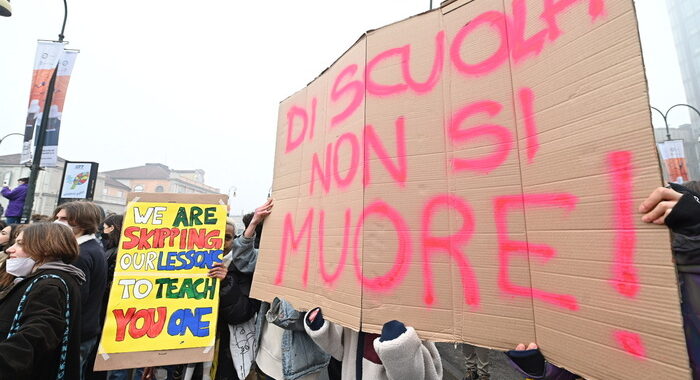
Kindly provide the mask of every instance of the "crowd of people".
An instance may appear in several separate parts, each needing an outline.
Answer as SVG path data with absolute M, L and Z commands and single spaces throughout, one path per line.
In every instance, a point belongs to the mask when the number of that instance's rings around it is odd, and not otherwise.
M 270 303 L 251 298 L 250 293 L 265 218 L 273 211 L 274 203 L 271 199 L 244 218 L 245 230 L 237 237 L 235 226 L 229 222 L 225 229 L 223 262 L 212 265 L 208 276 L 221 280 L 216 351 L 212 362 L 94 372 L 93 367 L 115 267 L 123 220 L 123 215 L 106 215 L 100 207 L 91 202 L 71 202 L 59 205 L 49 219 L 40 218 L 28 224 L 19 224 L 17 219 L 7 217 L 8 223 L 0 222 L 0 379 L 60 380 L 125 379 L 304 380 L 327 378 L 334 380 L 371 380 L 442 379 L 443 369 L 440 353 L 433 342 L 421 340 L 415 330 L 398 320 L 387 321 L 379 334 L 351 330 L 325 319 L 322 308 L 298 311 L 281 295 Z M 643 222 L 667 225 L 673 233 L 674 258 L 678 269 L 682 301 L 681 307 L 690 361 L 695 378 L 700 378 L 700 274 L 695 270 L 700 260 L 700 185 L 693 182 L 657 189 L 639 206 Z M 533 379 L 577 379 L 577 375 L 548 363 L 535 342 L 523 342 L 505 354 L 513 367 L 525 377 Z M 465 345 L 464 353 L 467 364 L 465 380 L 489 380 L 489 350 Z

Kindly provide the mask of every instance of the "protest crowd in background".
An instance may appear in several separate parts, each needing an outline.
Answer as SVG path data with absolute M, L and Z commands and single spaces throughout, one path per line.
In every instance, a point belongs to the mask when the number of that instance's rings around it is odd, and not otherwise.
M 271 199 L 244 218 L 245 230 L 237 237 L 233 222 L 226 223 L 223 261 L 210 266 L 209 277 L 220 279 L 217 352 L 212 362 L 96 372 L 92 370 L 97 350 L 97 341 L 105 315 L 107 295 L 112 283 L 123 219 L 121 215 L 107 215 L 92 202 L 69 202 L 58 207 L 49 221 L 40 220 L 29 224 L 0 224 L 0 379 L 245 379 L 437 379 L 443 376 L 441 357 L 433 342 L 421 340 L 411 326 L 404 325 L 399 318 L 385 322 L 380 335 L 354 331 L 324 319 L 322 309 L 297 310 L 280 295 L 272 304 L 249 297 L 264 219 L 273 211 L 274 201 Z M 638 208 L 644 222 L 667 225 L 672 231 L 675 259 L 678 266 L 684 324 L 689 356 L 695 372 L 700 358 L 700 301 L 697 274 L 691 270 L 700 256 L 700 186 L 694 182 L 655 190 Z M 534 379 L 577 379 L 576 375 L 548 363 L 534 342 L 524 342 L 506 354 L 514 368 L 526 377 Z M 464 346 L 465 359 L 470 363 L 464 379 L 489 379 L 488 350 Z M 230 341 L 229 329 L 248 328 L 253 332 L 252 349 L 243 350 Z

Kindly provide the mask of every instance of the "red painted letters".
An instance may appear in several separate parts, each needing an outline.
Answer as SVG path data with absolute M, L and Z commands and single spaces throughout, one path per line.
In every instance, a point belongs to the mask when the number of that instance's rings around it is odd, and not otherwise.
M 528 88 L 523 88 L 518 93 L 519 98 L 522 109 L 525 124 L 526 140 L 526 148 L 528 163 L 532 164 L 539 148 L 539 143 L 537 127 L 534 118 L 534 94 L 532 90 Z
M 306 233 L 307 237 L 305 262 L 304 266 L 304 270 L 302 274 L 302 280 L 305 287 L 308 283 L 308 270 L 310 257 L 311 239 L 311 232 L 313 219 L 314 209 L 310 207 L 298 235 L 294 236 L 294 227 L 291 213 L 287 213 L 285 216 L 282 237 L 282 244 L 280 256 L 280 262 L 277 273 L 275 277 L 275 285 L 280 285 L 283 280 L 284 273 L 286 269 L 286 259 L 289 253 L 288 252 L 289 246 L 290 244 L 293 251 L 297 251 L 304 234 Z
M 605 5 L 604 0 L 544 0 L 544 10 L 541 17 L 548 25 L 548 35 L 550 41 L 555 41 L 562 33 L 562 32 L 558 25 L 556 18 L 557 16 L 565 11 L 574 4 L 587 1 L 589 5 L 588 11 L 592 21 L 604 15 L 605 9 Z
M 339 101 L 341 97 L 347 94 L 352 94 L 352 99 L 345 109 L 331 119 L 331 127 L 334 127 L 343 122 L 355 112 L 361 104 L 364 97 L 365 88 L 362 82 L 357 80 L 351 81 L 342 87 L 338 88 L 341 82 L 347 77 L 352 77 L 357 72 L 358 67 L 355 63 L 345 68 L 336 78 L 332 88 L 331 97 L 332 102 L 335 103 Z
M 513 284 L 510 279 L 509 271 L 510 259 L 513 253 L 525 253 L 539 256 L 546 261 L 557 255 L 553 247 L 543 244 L 538 244 L 521 241 L 510 240 L 508 236 L 507 215 L 511 209 L 522 209 L 528 205 L 564 208 L 569 211 L 574 210 L 578 198 L 570 194 L 522 194 L 524 195 L 502 196 L 494 198 L 494 212 L 498 236 L 499 258 L 500 267 L 498 280 L 500 289 L 507 294 L 518 296 L 538 299 L 569 310 L 578 310 L 578 304 L 576 298 L 570 295 L 558 294 L 544 291 L 539 289 Z
M 637 295 L 640 286 L 636 268 L 634 264 L 634 255 L 636 244 L 636 236 L 634 228 L 634 206 L 632 196 L 632 154 L 626 150 L 609 153 L 608 158 L 610 191 L 614 196 L 615 203 L 614 216 L 614 222 L 616 233 L 612 286 L 622 295 L 632 298 Z
M 448 135 L 453 143 L 460 143 L 483 136 L 491 136 L 497 140 L 493 153 L 487 157 L 472 159 L 466 159 L 456 158 L 452 159 L 452 168 L 457 171 L 469 170 L 487 174 L 501 165 L 506 159 L 513 145 L 513 138 L 511 132 L 506 128 L 499 125 L 487 124 L 465 129 L 460 128 L 462 122 L 471 116 L 478 113 L 487 113 L 490 117 L 494 117 L 502 111 L 502 104 L 492 101 L 482 101 L 468 105 L 460 110 L 453 116 L 448 129 Z
M 345 218 L 343 240 L 343 244 L 340 258 L 335 271 L 333 273 L 329 273 L 326 269 L 325 265 L 324 248 L 325 224 L 324 226 L 325 216 L 325 212 L 321 209 L 319 219 L 319 266 L 322 279 L 327 285 L 332 286 L 337 281 L 344 270 L 344 268 L 347 258 L 349 246 L 349 241 L 351 221 L 351 210 L 347 209 L 345 212 Z
M 346 133 L 341 135 L 335 145 L 333 155 L 333 175 L 339 189 L 347 188 L 353 181 L 357 173 L 360 163 L 360 144 L 356 135 L 352 133 Z M 345 176 L 346 177 L 341 177 L 339 166 L 340 157 L 339 153 L 339 149 L 344 141 L 347 141 L 350 145 L 351 158 L 350 159 L 350 166 Z
M 508 59 L 509 53 L 507 37 L 506 17 L 502 12 L 494 11 L 489 11 L 481 14 L 464 26 L 456 35 L 451 45 L 450 52 L 452 62 L 458 71 L 465 75 L 472 76 L 479 76 L 488 74 L 496 70 Z M 500 39 L 500 45 L 494 54 L 490 57 L 481 62 L 473 64 L 464 62 L 461 53 L 461 49 L 465 38 L 478 27 L 483 24 L 487 24 L 497 31 Z
M 378 292 L 388 291 L 398 286 L 407 273 L 410 266 L 412 251 L 409 229 L 400 213 L 383 201 L 378 200 L 366 207 L 363 212 L 355 229 L 353 257 L 357 277 L 363 286 L 371 290 Z M 359 255 L 360 239 L 362 232 L 362 227 L 366 218 L 373 214 L 380 215 L 390 220 L 394 226 L 398 237 L 398 247 L 393 267 L 385 275 L 373 278 L 369 278 L 365 277 Z
M 308 116 L 306 110 L 302 108 L 296 106 L 292 106 L 287 113 L 287 140 L 285 149 L 285 153 L 289 153 L 301 145 L 306 135 L 307 128 L 308 122 Z M 292 137 L 293 133 L 294 120 L 298 118 L 302 119 L 303 125 L 301 132 L 296 137 Z
M 478 306 L 480 301 L 479 288 L 475 275 L 464 253 L 460 247 L 466 245 L 474 232 L 474 218 L 470 207 L 461 198 L 451 195 L 441 195 L 429 200 L 423 211 L 422 221 L 423 265 L 424 291 L 424 301 L 426 305 L 432 305 L 435 299 L 433 287 L 433 278 L 431 262 L 431 254 L 435 251 L 443 251 L 448 253 L 457 264 L 460 271 L 465 303 L 474 306 Z M 448 207 L 459 213 L 462 219 L 462 226 L 458 232 L 453 235 L 444 237 L 437 237 L 432 235 L 432 219 L 435 212 L 439 207 Z
M 375 131 L 371 125 L 367 125 L 365 129 L 364 160 L 364 172 L 363 183 L 366 188 L 371 183 L 370 163 L 370 148 L 374 150 L 380 161 L 388 171 L 396 183 L 403 187 L 407 178 L 407 171 L 408 169 L 406 151 L 405 124 L 404 117 L 401 116 L 396 119 L 396 148 L 397 164 L 395 165 L 391 160 L 387 151 Z

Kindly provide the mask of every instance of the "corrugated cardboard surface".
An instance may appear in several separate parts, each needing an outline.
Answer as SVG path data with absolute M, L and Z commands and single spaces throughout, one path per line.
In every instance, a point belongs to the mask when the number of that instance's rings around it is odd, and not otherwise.
M 564 8 L 554 19 L 562 34 L 554 35 L 542 15 L 547 1 L 462 0 L 366 34 L 314 82 L 280 104 L 274 187 L 275 210 L 267 220 L 252 295 L 267 300 L 280 295 L 301 310 L 321 305 L 327 318 L 354 329 L 377 333 L 385 321 L 397 319 L 415 327 L 424 339 L 464 342 L 506 350 L 521 342 L 537 341 L 548 360 L 590 379 L 690 378 L 679 307 L 678 289 L 667 229 L 643 224 L 636 211 L 640 201 L 662 182 L 654 146 L 640 44 L 632 1 L 577 1 Z M 496 114 L 475 113 L 458 125 L 460 131 L 484 124 L 502 126 L 513 138 L 513 148 L 499 166 L 487 171 L 456 170 L 452 160 L 485 157 L 504 146 L 488 135 L 457 142 L 451 138 L 449 126 L 463 107 L 487 100 L 501 105 Z M 462 200 L 474 225 L 467 240 L 453 239 L 449 246 L 467 260 L 478 285 L 478 303 L 466 301 L 459 265 L 445 250 L 424 250 L 425 233 L 439 238 L 456 234 L 468 223 L 455 207 L 436 207 L 430 226 L 426 226 L 426 204 L 440 195 Z M 571 309 L 536 297 L 514 295 L 504 289 L 499 234 L 505 227 L 509 241 L 528 241 L 529 252 L 512 252 L 507 267 L 510 284 L 572 297 L 577 305 Z M 330 190 L 325 193 L 318 171 L 312 179 L 314 154 L 325 169 L 327 148 L 344 139 L 331 159 L 341 179 L 352 172 L 352 149 L 350 133 L 360 143 L 360 165 L 348 187 L 338 186 L 331 164 Z M 621 294 L 614 285 L 619 243 L 633 243 L 636 294 Z M 286 153 L 289 111 L 293 106 L 305 109 L 315 129 L 298 148 Z M 492 56 L 503 42 L 509 54 L 490 71 L 477 75 L 462 72 L 454 61 L 478 63 Z M 331 121 L 353 101 L 352 90 L 334 98 L 332 94 L 353 81 L 364 89 L 364 97 L 354 113 L 339 124 Z M 408 169 L 405 181 L 396 181 L 367 139 L 375 132 L 391 162 L 398 167 L 404 159 Z M 284 241 L 284 220 L 292 217 L 296 251 L 288 244 L 283 280 L 275 285 Z M 495 11 L 505 16 L 477 26 L 453 49 L 453 41 L 469 23 Z M 401 217 L 400 226 L 374 212 L 356 229 L 362 212 L 380 204 Z M 625 194 L 626 172 L 612 169 L 610 156 L 629 157 L 629 194 Z M 499 228 L 495 207 L 499 197 L 516 197 Z M 528 123 L 534 120 L 539 148 L 528 156 Z M 439 67 L 437 80 L 425 87 L 407 85 L 402 69 L 406 63 L 413 82 L 425 83 Z M 542 37 L 542 49 L 526 56 L 514 52 L 525 43 L 535 43 Z M 387 277 L 396 267 L 397 253 L 403 243 L 407 251 L 406 266 Z M 336 281 L 323 280 L 319 257 L 322 247 L 326 274 L 341 270 Z M 360 276 L 371 281 L 384 277 L 385 288 L 360 285 Z M 556 252 L 549 260 L 538 255 L 536 247 L 546 245 Z M 399 154 L 402 142 L 397 133 L 400 118 L 405 132 L 405 156 Z M 532 93 L 532 115 L 527 114 L 521 93 Z M 435 286 L 431 302 L 425 301 L 427 279 Z M 442 38 L 444 53 L 442 65 L 434 66 Z M 569 208 L 553 205 L 563 195 L 572 202 Z M 309 240 L 308 281 L 302 281 Z M 352 65 L 357 68 L 338 81 L 338 75 Z M 296 119 L 292 136 L 297 136 L 303 124 Z M 299 235 L 309 214 L 311 229 Z M 504 42 L 496 31 L 504 27 L 508 37 Z M 540 195 L 540 205 L 529 201 Z M 635 337 L 621 343 L 619 336 Z M 595 4 L 604 5 L 599 15 Z M 325 218 L 320 234 L 321 212 Z

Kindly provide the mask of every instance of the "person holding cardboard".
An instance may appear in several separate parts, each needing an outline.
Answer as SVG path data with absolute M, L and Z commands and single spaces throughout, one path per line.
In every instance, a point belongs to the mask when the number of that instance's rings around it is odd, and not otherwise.
M 305 329 L 314 341 L 318 345 L 337 360 L 342 361 L 342 380 L 351 380 L 359 378 L 375 380 L 426 379 L 424 380 L 442 379 L 443 371 L 440 355 L 434 343 L 426 341 L 422 341 L 412 327 L 407 327 L 401 322 L 394 320 L 386 322 L 383 326 L 381 335 L 359 332 L 335 324 L 324 319 L 320 308 L 315 308 L 307 313 L 305 317 Z M 360 377 L 356 371 L 363 371 Z M 360 360 L 360 351 L 362 355 Z
M 681 311 L 683 318 L 683 324 L 690 364 L 694 379 L 700 379 L 700 272 L 696 269 L 700 267 L 700 187 L 696 181 L 691 181 L 680 185 L 672 183 L 667 187 L 659 187 L 639 206 L 639 212 L 644 214 L 642 218 L 643 222 L 667 226 L 672 232 L 672 247 L 678 275 L 679 286 L 681 293 Z
M 681 308 L 687 348 L 694 379 L 700 379 L 700 274 L 696 269 L 700 264 L 700 184 L 694 180 L 681 185 L 670 183 L 668 187 L 656 188 L 639 206 L 642 222 L 668 226 L 673 233 L 672 247 L 677 268 L 681 293 Z M 506 353 L 513 366 L 525 376 L 533 379 L 552 380 L 564 380 L 577 379 L 577 376 L 546 361 L 535 343 L 530 343 L 526 349 L 525 344 L 519 344 L 515 350 Z
M 16 277 L 11 286 L 0 293 L 0 380 L 30 379 L 35 380 L 78 379 L 80 375 L 80 314 L 81 308 L 80 285 L 85 279 L 83 272 L 71 264 L 79 254 L 78 245 L 70 230 L 63 226 L 47 223 L 39 223 L 25 227 L 12 246 L 8 248 L 7 272 Z
M 287 302 L 280 298 L 276 298 L 272 305 L 266 302 L 262 302 L 255 322 L 255 338 L 254 342 L 257 349 L 255 360 L 262 379 L 284 380 L 290 378 L 301 380 L 312 380 L 318 378 L 322 370 L 326 369 L 331 357 L 318 347 L 307 334 L 303 326 L 303 320 L 304 314 L 297 311 Z M 240 272 L 250 274 L 254 273 L 258 257 L 258 248 L 255 243 L 258 228 L 272 211 L 274 203 L 271 198 L 266 203 L 256 209 L 252 219 L 242 235 L 234 240 L 231 261 L 232 265 Z

